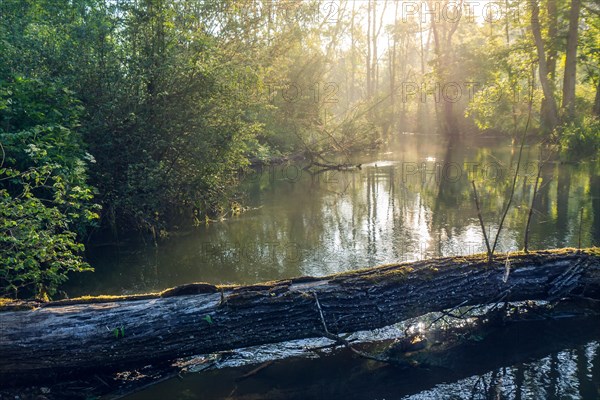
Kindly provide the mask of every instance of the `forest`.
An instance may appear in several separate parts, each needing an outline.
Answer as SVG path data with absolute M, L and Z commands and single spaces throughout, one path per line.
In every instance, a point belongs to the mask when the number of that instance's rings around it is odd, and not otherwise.
M 92 269 L 84 257 L 84 244 L 100 232 L 114 236 L 140 232 L 156 241 L 172 232 L 207 223 L 227 214 L 236 215 L 245 210 L 239 184 L 254 166 L 299 156 L 321 164 L 360 150 L 382 147 L 401 132 L 434 132 L 451 143 L 488 133 L 509 137 L 516 147 L 524 130 L 529 130 L 531 139 L 558 149 L 564 161 L 597 157 L 600 140 L 600 7 L 590 0 L 509 0 L 498 3 L 373 1 L 274 1 L 242 0 L 213 2 L 194 0 L 3 0 L 0 5 L 0 293 L 6 297 L 50 298 L 71 273 Z
M 0 397 L 43 400 L 116 398 L 263 399 L 502 398 L 594 399 L 600 397 L 600 333 L 597 322 L 600 300 L 600 55 L 600 3 L 594 0 L 0 0 Z

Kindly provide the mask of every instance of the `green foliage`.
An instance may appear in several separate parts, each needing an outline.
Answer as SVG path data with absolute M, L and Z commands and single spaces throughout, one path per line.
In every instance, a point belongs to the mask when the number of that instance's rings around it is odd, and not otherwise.
M 123 338 L 124 338 L 124 327 L 122 326 L 119 328 L 114 328 L 113 333 L 116 339 Z
M 38 198 L 13 198 L 3 189 L 0 193 L 0 249 L 2 256 L 0 263 L 0 293 L 6 296 L 16 297 L 24 292 L 29 295 L 34 294 L 39 298 L 46 299 L 55 292 L 57 287 L 67 279 L 67 274 L 71 272 L 79 272 L 92 269 L 82 259 L 80 255 L 84 246 L 77 242 L 75 233 L 69 231 L 67 218 L 55 207 L 47 207 Z
M 0 264 L 0 293 L 7 296 L 32 295 L 42 298 L 54 294 L 59 285 L 67 279 L 67 273 L 91 270 L 82 258 L 83 245 L 77 241 L 77 232 L 83 232 L 96 217 L 96 207 L 91 203 L 92 189 L 86 182 L 86 154 L 83 150 L 80 136 L 75 133 L 81 108 L 70 92 L 57 84 L 45 84 L 35 79 L 17 77 L 0 82 L 0 143 L 2 147 L 2 161 L 0 165 Z
M 569 159 L 580 159 L 581 157 L 598 156 L 600 151 L 600 119 L 593 117 L 586 117 L 581 121 L 572 122 L 562 127 L 558 128 L 561 148 L 565 157 Z
M 522 131 L 527 114 L 529 83 L 536 74 L 537 57 L 530 32 L 526 1 L 507 1 L 516 14 L 524 10 L 523 19 L 506 14 L 492 24 L 440 22 L 435 26 L 416 17 L 407 21 L 400 16 L 397 2 L 338 2 L 333 14 L 318 1 L 252 1 L 149 0 L 129 1 L 83 0 L 5 0 L 0 3 L 0 200 L 2 207 L 0 225 L 0 295 L 50 295 L 71 271 L 86 270 L 79 243 L 98 215 L 97 201 L 103 206 L 99 225 L 119 231 L 143 230 L 157 236 L 169 229 L 185 226 L 239 208 L 238 179 L 251 157 L 261 159 L 303 151 L 320 156 L 329 151 L 345 153 L 381 143 L 396 132 L 434 130 L 433 120 L 445 120 L 447 128 L 459 116 L 467 115 L 458 128 L 475 126 L 511 134 Z M 596 10 L 587 6 L 582 14 L 577 112 L 600 106 Z M 563 147 L 577 154 L 597 152 L 597 121 L 590 120 L 567 126 L 561 133 Z M 455 105 L 435 98 L 436 87 L 453 81 L 463 87 L 463 96 Z M 551 38 L 546 21 L 542 29 L 549 59 L 560 60 L 565 52 L 564 38 Z M 429 100 L 407 103 L 401 90 L 403 83 L 413 82 Z M 541 92 L 534 91 L 534 121 L 541 106 Z M 549 74 L 557 96 L 560 66 Z M 564 32 L 566 7 L 560 6 L 558 20 Z M 396 12 L 396 22 L 382 17 Z M 465 83 L 475 83 L 471 94 Z
M 92 170 L 92 177 L 101 194 L 99 199 L 105 205 L 104 223 L 116 229 L 126 230 L 134 227 L 155 232 L 165 227 L 190 223 L 195 216 L 221 213 L 228 209 L 229 200 L 233 198 L 238 170 L 245 166 L 248 147 L 261 128 L 261 124 L 252 120 L 250 99 L 240 95 L 256 82 L 256 73 L 232 62 L 228 53 L 216 46 L 214 39 L 197 26 L 198 21 L 186 16 L 188 2 L 144 1 L 137 4 L 127 4 L 103 17 L 110 21 L 116 12 L 123 16 L 119 23 L 108 23 L 110 36 L 119 36 L 119 46 L 105 37 L 104 45 L 116 53 L 103 54 L 96 67 L 98 72 L 109 71 L 113 83 L 108 85 L 93 75 L 87 76 L 85 102 L 89 105 L 84 134 L 97 163 Z M 126 53 L 126 59 L 117 56 Z
M 511 84 L 507 81 L 498 80 L 490 83 L 474 94 L 473 98 L 469 103 L 465 111 L 465 115 L 472 118 L 475 123 L 480 130 L 490 130 L 507 134 L 515 139 L 518 134 L 524 130 L 528 112 L 529 95 L 527 84 L 514 82 Z M 537 90 L 533 94 L 533 107 L 538 108 L 541 102 L 541 91 Z

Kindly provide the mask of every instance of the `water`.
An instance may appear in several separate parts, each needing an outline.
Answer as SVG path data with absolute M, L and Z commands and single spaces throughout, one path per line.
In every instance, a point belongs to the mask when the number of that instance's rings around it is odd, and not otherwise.
M 315 175 L 302 170 L 300 164 L 270 167 L 246 176 L 244 180 L 245 204 L 251 208 L 245 213 L 183 233 L 177 233 L 157 247 L 144 245 L 128 238 L 120 238 L 121 242 L 89 248 L 89 259 L 96 272 L 76 275 L 65 289 L 72 296 L 89 294 L 116 294 L 150 292 L 194 281 L 246 284 L 305 275 L 318 276 L 381 264 L 440 256 L 483 252 L 485 247 L 472 196 L 471 178 L 475 180 L 489 237 L 493 238 L 510 188 L 518 154 L 505 140 L 485 139 L 449 147 L 437 135 L 418 136 L 402 135 L 394 144 L 376 152 L 353 157 L 353 162 L 362 164 L 362 169 L 354 171 L 330 171 Z M 600 241 L 600 168 L 597 162 L 562 164 L 553 159 L 544 163 L 530 231 L 529 248 L 578 247 L 580 212 L 583 207 L 581 242 L 583 246 L 597 245 Z M 539 146 L 526 146 L 512 206 L 497 247 L 503 251 L 513 251 L 523 247 L 524 230 L 539 162 Z
M 511 185 L 518 154 L 506 141 L 490 138 L 447 146 L 438 136 L 401 135 L 394 144 L 369 154 L 352 155 L 352 162 L 362 164 L 361 170 L 324 172 L 312 175 L 297 165 L 270 167 L 246 176 L 243 185 L 248 212 L 173 236 L 153 248 L 122 237 L 120 242 L 89 247 L 89 259 L 97 272 L 76 277 L 65 288 L 70 295 L 139 293 L 160 290 L 192 281 L 245 284 L 304 275 L 324 275 L 392 262 L 482 252 L 485 247 L 472 196 L 471 179 L 475 181 L 488 234 L 493 240 Z M 131 399 L 175 398 L 182 399 L 461 399 L 600 399 L 599 323 L 582 330 L 574 324 L 552 324 L 529 332 L 516 330 L 508 341 L 500 339 L 475 352 L 487 357 L 458 358 L 454 369 L 400 370 L 357 358 L 346 351 L 337 351 L 317 359 L 307 359 L 305 349 L 281 345 L 237 354 L 244 362 L 167 381 L 135 395 Z M 540 188 L 534 204 L 529 243 L 530 249 L 600 244 L 600 170 L 598 162 L 561 163 L 553 156 L 542 164 Z M 513 202 L 497 244 L 500 251 L 514 251 L 523 247 L 524 231 L 539 163 L 540 146 L 526 146 Z M 281 360 L 250 378 L 238 382 L 238 378 L 256 366 L 238 366 L 271 358 Z M 528 342 L 533 351 L 510 344 Z
M 361 359 L 344 350 L 312 359 L 294 357 L 275 362 L 245 380 L 242 377 L 257 366 L 228 368 L 184 375 L 182 379 L 169 380 L 128 397 L 129 400 L 176 398 L 181 399 L 233 399 L 238 400 L 261 399 L 277 400 L 284 399 L 316 399 L 415 400 L 444 399 L 448 400 L 551 399 L 561 400 L 572 399 L 594 400 L 600 397 L 600 325 L 596 321 L 571 320 L 550 322 L 540 321 L 523 326 L 517 325 L 499 329 L 482 343 L 469 344 L 449 353 L 438 367 L 404 369 Z

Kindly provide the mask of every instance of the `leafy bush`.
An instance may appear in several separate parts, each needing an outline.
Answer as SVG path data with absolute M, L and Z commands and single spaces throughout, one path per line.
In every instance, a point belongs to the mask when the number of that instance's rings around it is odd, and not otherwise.
M 0 252 L 2 256 L 0 263 L 0 295 L 10 297 L 34 295 L 39 298 L 45 299 L 55 293 L 58 286 L 66 280 L 68 272 L 78 272 L 92 269 L 83 261 L 80 254 L 83 250 L 83 245 L 77 242 L 75 233 L 70 230 L 68 218 L 55 207 L 46 207 L 40 199 L 30 197 L 23 199 L 12 197 L 3 189 L 0 193 Z
M 98 208 L 90 202 L 93 196 L 92 189 L 86 182 L 86 158 L 91 159 L 83 150 L 80 137 L 76 132 L 80 108 L 70 92 L 58 84 L 17 77 L 0 82 L 0 211 L 0 296 L 20 297 L 29 296 L 45 298 L 55 293 L 59 285 L 65 281 L 69 272 L 90 270 L 89 265 L 82 260 L 83 245 L 77 242 L 77 232 L 83 232 L 98 215 L 94 211 Z
M 585 117 L 582 121 L 572 122 L 560 128 L 559 127 L 560 142 L 563 153 L 567 158 L 578 158 L 598 155 L 600 148 L 600 119 L 592 117 Z

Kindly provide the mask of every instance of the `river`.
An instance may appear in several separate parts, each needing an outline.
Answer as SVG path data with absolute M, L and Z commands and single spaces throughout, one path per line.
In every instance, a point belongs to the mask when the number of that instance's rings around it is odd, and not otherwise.
M 156 291 L 188 282 L 203 281 L 218 284 L 242 284 L 307 275 L 320 276 L 374 265 L 442 256 L 477 253 L 486 250 L 473 199 L 471 180 L 475 180 L 488 236 L 493 240 L 511 187 L 519 151 L 502 138 L 482 137 L 450 146 L 438 136 L 402 134 L 394 143 L 372 152 L 349 156 L 352 162 L 361 164 L 360 170 L 308 172 L 299 164 L 266 167 L 243 176 L 242 190 L 247 211 L 218 222 L 203 224 L 189 232 L 173 234 L 155 247 L 124 236 L 114 243 L 89 245 L 88 257 L 96 272 L 74 277 L 64 289 L 72 296 L 91 294 L 120 294 Z M 274 346 L 273 358 L 284 359 L 238 384 L 235 380 L 249 369 L 242 365 L 264 360 L 251 351 L 238 354 L 239 363 L 223 363 L 220 368 L 164 382 L 130 398 L 218 399 L 227 397 L 243 399 L 315 398 L 408 399 L 478 399 L 482 398 L 541 399 L 597 399 L 600 380 L 599 331 L 592 329 L 565 334 L 567 328 L 551 325 L 537 341 L 552 344 L 524 360 L 510 357 L 511 346 L 495 344 L 488 352 L 497 363 L 474 362 L 452 371 L 429 373 L 425 371 L 399 371 L 359 359 L 342 350 L 316 359 L 303 350 L 307 342 L 298 343 L 296 350 Z M 600 241 L 600 170 L 598 162 L 561 162 L 557 156 L 540 155 L 540 146 L 525 146 L 513 201 L 497 243 L 499 251 L 514 251 L 523 248 L 525 225 L 533 194 L 538 167 L 541 167 L 539 189 L 534 203 L 529 242 L 529 249 L 599 245 Z M 525 331 L 510 336 L 517 341 L 527 337 Z

